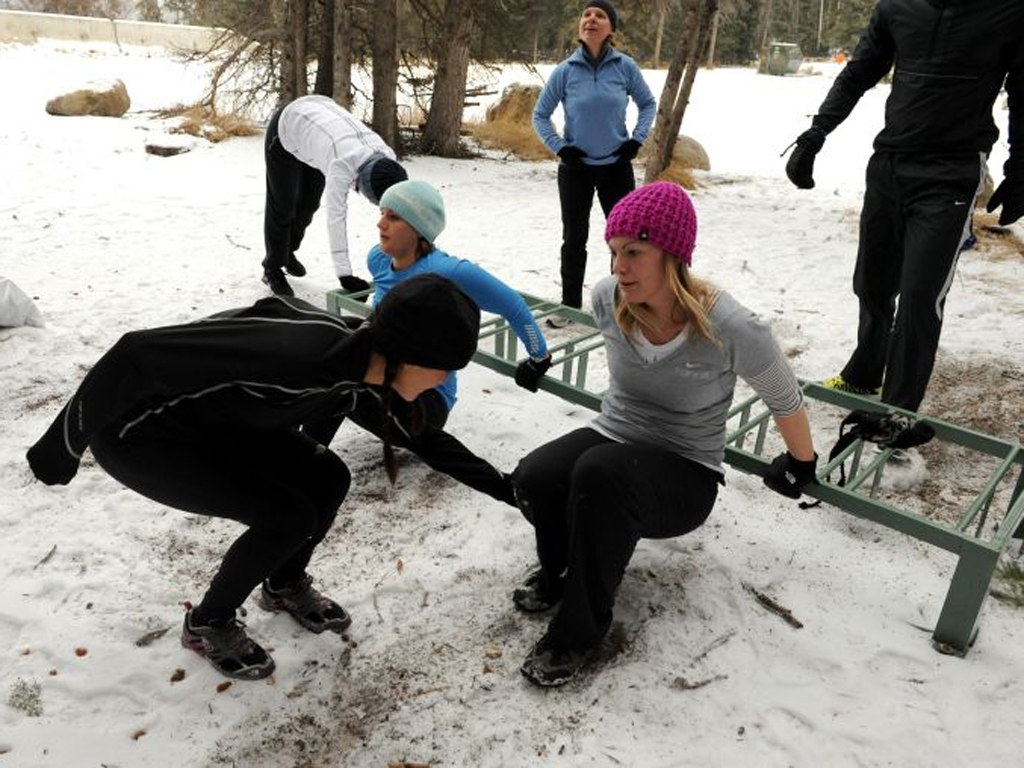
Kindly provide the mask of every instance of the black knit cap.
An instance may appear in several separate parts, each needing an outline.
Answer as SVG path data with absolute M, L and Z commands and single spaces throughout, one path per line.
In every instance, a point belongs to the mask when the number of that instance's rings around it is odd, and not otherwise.
M 592 2 L 587 2 L 584 7 L 584 10 L 589 7 L 596 7 L 602 9 L 608 17 L 613 31 L 617 30 L 618 18 L 618 14 L 616 9 L 612 3 L 605 0 L 595 0 Z
M 402 362 L 439 370 L 454 370 L 464 368 L 476 350 L 480 323 L 480 309 L 454 282 L 435 274 L 424 274 L 401 282 L 391 289 L 376 307 L 370 320 L 369 329 L 373 347 L 391 361 Z

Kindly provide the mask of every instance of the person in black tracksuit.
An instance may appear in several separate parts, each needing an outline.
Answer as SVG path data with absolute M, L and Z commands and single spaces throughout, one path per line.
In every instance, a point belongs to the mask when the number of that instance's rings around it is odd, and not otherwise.
M 990 211 L 1002 206 L 1000 224 L 1009 224 L 1024 215 L 1024 3 L 1019 0 L 879 0 L 850 63 L 841 72 L 786 165 L 787 175 L 800 188 L 813 188 L 813 162 L 827 135 L 848 116 L 862 95 L 894 67 L 883 130 L 877 135 L 868 167 L 853 288 L 861 303 L 857 345 L 842 373 L 825 384 L 861 394 L 880 390 L 883 402 L 911 411 L 918 410 L 931 375 L 943 318 L 943 309 L 961 247 L 969 235 L 972 211 L 984 178 L 985 160 L 999 134 L 992 117 L 993 104 L 1004 84 L 1009 97 L 1009 158 L 1004 167 L 1004 179 L 988 203 Z
M 260 679 L 274 671 L 273 659 L 247 636 L 234 614 L 253 589 L 262 583 L 259 601 L 264 608 L 286 611 L 312 632 L 345 630 L 352 621 L 342 607 L 314 589 L 305 570 L 316 547 L 325 538 L 352 480 L 344 461 L 301 430 L 298 426 L 350 412 L 364 401 L 372 401 L 385 419 L 392 401 L 410 400 L 437 383 L 451 370 L 465 366 L 474 352 L 479 329 L 479 308 L 451 282 L 432 274 L 404 283 L 379 304 L 368 323 L 334 316 L 292 297 L 273 297 L 193 323 L 126 333 L 94 366 L 48 430 L 27 452 L 34 476 L 48 484 L 67 484 L 76 475 L 84 449 L 90 448 L 98 464 L 120 483 L 162 504 L 193 513 L 236 520 L 248 526 L 228 550 L 202 601 L 186 613 L 181 642 L 205 656 L 223 674 L 244 679 Z M 386 463 L 393 469 L 387 426 L 383 427 Z

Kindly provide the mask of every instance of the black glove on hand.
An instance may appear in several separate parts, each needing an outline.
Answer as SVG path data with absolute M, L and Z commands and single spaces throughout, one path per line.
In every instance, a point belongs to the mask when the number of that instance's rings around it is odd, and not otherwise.
M 763 477 L 763 481 L 766 486 L 779 494 L 795 499 L 799 498 L 803 490 L 807 485 L 816 484 L 817 480 L 815 474 L 817 459 L 816 453 L 813 460 L 803 461 L 797 460 L 788 451 L 777 456 L 765 471 Z
M 636 157 L 642 145 L 634 139 L 629 139 L 621 144 L 616 151 L 620 162 L 630 162 Z
M 79 468 L 80 461 L 64 449 L 50 450 L 42 446 L 42 441 L 28 449 L 27 459 L 34 476 L 47 485 L 67 485 L 75 476 Z
M 538 388 L 538 384 L 540 379 L 551 366 L 551 357 L 549 353 L 547 356 L 539 360 L 534 360 L 532 357 L 525 360 L 517 366 L 515 377 L 515 383 L 531 392 L 536 392 Z
M 1011 159 L 1004 164 L 1004 179 L 995 190 L 988 202 L 986 208 L 988 212 L 992 212 L 1001 205 L 1002 209 L 998 223 L 1003 226 L 1007 226 L 1024 216 L 1024 159 Z
M 348 275 L 339 277 L 340 284 L 345 291 L 349 293 L 354 293 L 363 291 L 367 291 L 370 287 L 369 283 L 355 275 Z M 364 302 L 368 299 L 364 296 L 360 299 Z
M 785 167 L 787 176 L 794 185 L 802 189 L 812 189 L 815 185 L 813 178 L 813 168 L 816 155 L 822 147 L 825 140 L 825 134 L 821 129 L 811 128 L 801 134 L 796 140 L 796 145 Z
M 588 155 L 577 147 L 567 144 L 560 149 L 557 153 L 563 164 L 569 167 L 581 167 L 583 164 L 583 159 Z

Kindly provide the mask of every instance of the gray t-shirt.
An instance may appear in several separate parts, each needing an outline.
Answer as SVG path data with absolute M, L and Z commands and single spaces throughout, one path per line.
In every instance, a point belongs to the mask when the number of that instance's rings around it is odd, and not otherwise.
M 679 346 L 662 359 L 647 363 L 614 320 L 615 277 L 603 278 L 592 290 L 593 315 L 605 340 L 611 384 L 603 398 L 601 412 L 590 425 L 599 432 L 616 441 L 660 446 L 720 472 L 724 454 L 726 416 L 732 402 L 737 374 L 749 384 L 775 416 L 791 416 L 802 407 L 803 398 L 800 386 L 767 325 L 723 290 L 708 316 L 719 343 L 707 340 L 691 331 Z

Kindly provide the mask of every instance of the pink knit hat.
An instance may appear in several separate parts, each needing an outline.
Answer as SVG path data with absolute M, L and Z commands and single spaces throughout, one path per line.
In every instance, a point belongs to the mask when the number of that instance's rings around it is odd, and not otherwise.
M 604 236 L 606 241 L 622 236 L 651 243 L 690 266 L 696 239 L 697 225 L 696 212 L 688 195 L 679 184 L 663 181 L 659 181 L 639 187 L 620 200 L 608 215 Z

